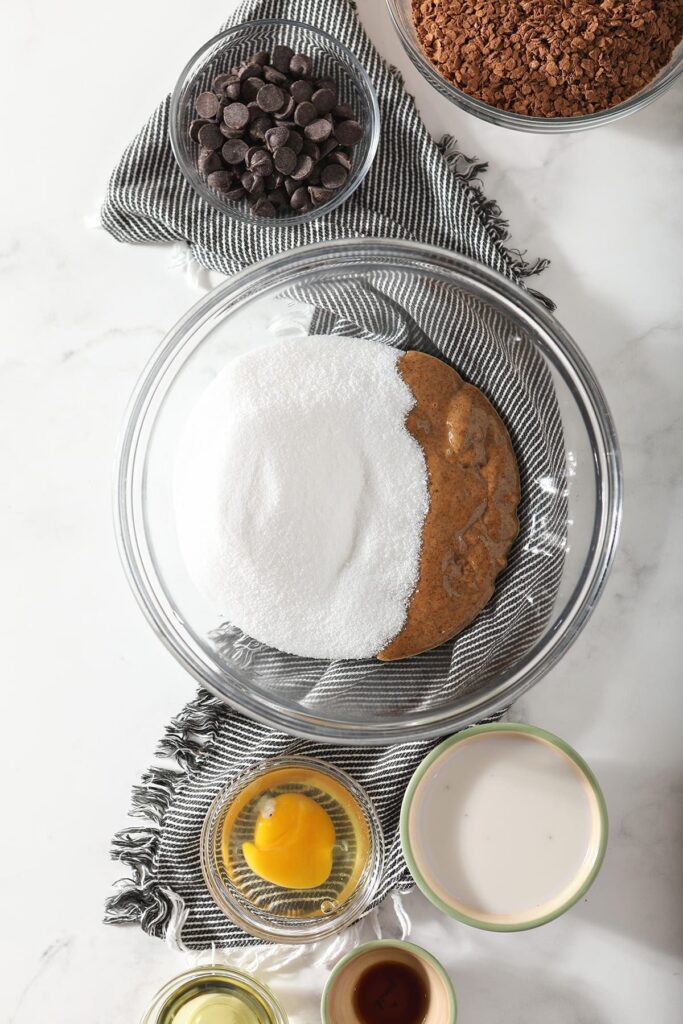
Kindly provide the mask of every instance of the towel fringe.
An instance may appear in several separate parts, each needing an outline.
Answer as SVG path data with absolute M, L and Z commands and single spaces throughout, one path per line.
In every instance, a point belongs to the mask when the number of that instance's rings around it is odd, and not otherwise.
M 133 875 L 117 881 L 114 894 L 106 900 L 104 920 L 107 924 L 139 923 L 146 932 L 157 937 L 166 937 L 177 949 L 182 947 L 180 935 L 187 913 L 182 899 L 174 892 L 155 881 L 163 822 L 184 777 L 199 768 L 208 746 L 217 733 L 220 710 L 224 705 L 205 690 L 199 690 L 194 700 L 170 721 L 157 748 L 157 756 L 174 762 L 177 767 L 161 763 L 152 765 L 142 776 L 141 782 L 132 789 L 130 816 L 145 819 L 149 824 L 143 827 L 128 827 L 115 834 L 111 848 L 111 858 L 129 867 Z
M 447 134 L 442 137 L 437 145 L 447 165 L 458 180 L 467 185 L 475 204 L 487 228 L 496 242 L 504 251 L 515 276 L 523 281 L 544 271 L 552 262 L 546 258 L 527 259 L 526 252 L 504 244 L 510 239 L 509 221 L 503 217 L 498 201 L 485 197 L 481 177 L 488 169 L 488 163 L 466 155 L 458 149 L 457 139 Z M 534 289 L 526 289 L 552 312 L 556 307 L 553 301 Z

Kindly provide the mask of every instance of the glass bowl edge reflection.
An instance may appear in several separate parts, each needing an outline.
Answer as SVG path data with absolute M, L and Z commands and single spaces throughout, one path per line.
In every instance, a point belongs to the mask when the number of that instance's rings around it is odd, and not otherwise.
M 275 256 L 237 274 L 201 300 L 178 322 L 148 363 L 131 398 L 119 451 L 115 511 L 119 549 L 129 581 L 147 619 L 174 656 L 204 687 L 250 717 L 292 734 L 332 742 L 366 745 L 437 736 L 495 713 L 526 691 L 558 661 L 580 633 L 602 592 L 617 544 L 621 514 L 621 465 L 618 441 L 604 395 L 580 349 L 541 304 L 520 287 L 470 259 L 419 243 L 369 239 L 320 243 Z M 542 351 L 560 371 L 581 412 L 592 444 L 596 485 L 596 505 L 590 550 L 580 577 L 553 626 L 510 671 L 502 673 L 499 684 L 483 699 L 475 693 L 447 712 L 440 708 L 422 711 L 396 722 L 372 723 L 342 721 L 275 700 L 260 690 L 258 695 L 238 671 L 219 668 L 208 645 L 201 643 L 178 619 L 171 601 L 162 599 L 142 526 L 139 484 L 148 414 L 158 393 L 171 385 L 175 360 L 187 357 L 202 340 L 200 333 L 213 320 L 239 310 L 267 283 L 266 293 L 327 267 L 373 265 L 373 257 L 383 260 L 383 266 L 415 266 L 417 270 L 459 275 L 469 289 L 498 305 L 532 331 Z

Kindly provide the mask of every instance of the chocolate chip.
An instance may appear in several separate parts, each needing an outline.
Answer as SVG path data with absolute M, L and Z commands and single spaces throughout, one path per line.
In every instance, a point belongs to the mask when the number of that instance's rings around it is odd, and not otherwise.
M 335 135 L 339 143 L 346 146 L 353 146 L 360 142 L 363 136 L 363 130 L 361 126 L 357 121 L 349 120 L 345 120 L 336 126 L 335 131 Z
M 319 114 L 326 114 L 332 111 L 336 104 L 336 92 L 327 88 L 322 88 L 314 92 L 311 101 L 318 113 Z
M 253 171 L 245 171 L 242 175 L 240 180 L 244 189 L 252 195 L 257 196 L 262 194 L 264 190 L 264 181 L 262 176 Z
M 239 79 L 243 83 L 248 79 L 252 77 L 260 78 L 263 77 L 264 71 L 261 65 L 254 63 L 248 63 L 241 68 L 238 75 Z
M 283 187 L 279 187 L 268 192 L 267 197 L 271 203 L 278 208 L 279 208 L 289 205 L 289 198 Z
M 321 142 L 329 138 L 332 131 L 332 126 L 328 121 L 322 118 L 313 121 L 305 127 L 304 132 L 307 138 L 315 142 Z M 342 124 L 349 124 L 353 122 L 345 122 Z
M 320 205 L 331 199 L 333 195 L 332 191 L 323 187 L 315 186 L 309 186 L 308 191 L 310 198 L 314 205 Z
M 265 177 L 273 173 L 273 160 L 270 154 L 264 150 L 259 150 L 252 158 L 249 164 L 250 169 Z M 338 171 L 342 171 L 342 168 L 337 168 Z
M 223 165 L 220 155 L 216 150 L 202 148 L 199 153 L 198 160 L 198 167 L 201 172 L 208 175 L 211 172 L 222 169 Z
M 294 51 L 285 45 L 277 45 L 272 49 L 271 60 L 272 66 L 283 74 L 287 74 L 290 68 L 290 63 L 294 55 Z
M 310 101 L 314 91 L 313 86 L 310 82 L 303 80 L 300 80 L 293 82 L 290 88 L 290 94 L 296 103 L 301 103 L 306 101 Z
M 195 108 L 198 115 L 202 118 L 213 118 L 218 110 L 219 102 L 218 98 L 214 92 L 207 91 L 200 94 L 195 101 Z
M 278 189 L 282 185 L 285 180 L 284 175 L 278 172 L 274 172 L 264 178 L 264 183 L 266 190 L 270 191 Z
M 291 96 L 287 95 L 285 99 L 285 103 L 281 110 L 273 115 L 276 119 L 281 121 L 290 117 L 290 116 L 294 110 L 295 104 Z
M 302 154 L 297 159 L 295 167 L 290 173 L 292 178 L 296 181 L 301 181 L 307 179 L 310 175 L 313 169 L 314 164 L 312 158 L 306 154 Z
M 321 169 L 319 164 L 315 164 L 308 181 L 310 185 L 315 185 L 319 184 L 321 175 Z
M 288 82 L 287 76 L 273 67 L 267 66 L 264 70 L 264 77 L 267 82 L 281 86 L 286 86 Z
M 320 158 L 323 158 L 329 154 L 337 148 L 339 144 L 337 140 L 332 136 L 320 145 Z
M 244 161 L 249 169 L 252 159 L 258 153 L 262 151 L 262 147 L 254 145 L 254 146 L 249 147 L 245 155 Z
M 241 96 L 244 101 L 251 101 L 255 100 L 261 88 L 266 87 L 266 86 L 262 78 L 251 77 L 242 82 L 241 87 Z
M 249 132 L 252 137 L 260 141 L 265 139 L 266 132 L 272 129 L 272 120 L 268 117 L 259 117 L 250 125 Z
M 232 139 L 236 138 L 240 138 L 244 135 L 243 129 L 232 129 L 227 126 L 223 120 L 218 126 L 220 131 L 224 138 Z
M 199 118 L 194 120 L 190 123 L 189 130 L 190 137 L 195 143 L 199 142 L 199 130 L 205 125 L 215 123 L 212 121 L 207 119 Z
M 249 148 L 244 140 L 240 139 L 230 139 L 224 143 L 221 152 L 226 163 L 233 165 L 241 163 L 245 158 Z
M 344 185 L 348 177 L 348 172 L 342 167 L 337 164 L 329 164 L 322 169 L 321 174 L 321 181 L 323 186 L 328 189 L 338 189 Z
M 264 115 L 264 113 L 256 101 L 249 101 L 247 104 L 247 108 L 251 122 L 255 121 Z
M 223 112 L 223 120 L 228 127 L 234 129 L 241 129 L 245 127 L 249 121 L 250 114 L 246 105 L 240 102 L 234 102 L 226 106 Z
M 226 98 L 232 101 L 239 100 L 241 93 L 241 85 L 239 81 L 232 81 L 225 87 L 225 94 Z
M 286 145 L 294 151 L 296 155 L 300 154 L 302 150 L 304 142 L 303 136 L 294 130 L 289 131 L 289 136 Z
M 297 165 L 298 158 L 294 152 L 287 147 L 282 147 L 274 152 L 274 164 L 277 170 L 285 175 L 289 175 Z
M 229 191 L 232 185 L 233 180 L 233 176 L 228 170 L 218 170 L 210 173 L 207 178 L 207 183 L 213 188 L 223 192 Z
M 329 77 L 324 77 L 316 80 L 316 89 L 328 89 L 332 91 L 336 94 L 337 88 L 335 81 Z
M 285 96 L 283 92 L 277 85 L 271 84 L 266 84 L 258 93 L 256 100 L 262 111 L 269 112 L 274 112 L 280 110 L 283 106 L 285 102 Z
M 225 198 L 232 202 L 239 202 L 245 195 L 244 189 L 240 187 L 237 187 L 225 193 Z
M 278 149 L 287 144 L 290 133 L 288 128 L 281 126 L 276 126 L 269 129 L 265 134 L 265 140 L 266 144 L 271 151 Z
M 320 157 L 320 150 L 317 144 L 311 140 L 305 139 L 302 146 L 302 152 L 310 156 L 315 163 Z
M 301 186 L 292 193 L 290 200 L 290 204 L 293 209 L 299 210 L 308 204 L 309 197 L 306 187 Z
M 301 127 L 305 127 L 312 122 L 318 117 L 318 111 L 311 101 L 303 101 L 297 105 L 294 114 L 294 122 Z
M 301 187 L 300 183 L 290 177 L 289 177 L 284 180 L 284 186 L 285 190 L 290 197 L 295 191 Z
M 289 71 L 298 78 L 307 78 L 311 76 L 313 67 L 311 58 L 306 55 L 300 54 L 294 54 L 290 60 Z
M 226 87 L 234 81 L 234 79 L 232 75 L 226 73 L 220 74 L 213 80 L 212 89 L 217 96 L 222 96 Z
M 269 55 L 268 51 L 262 50 L 253 55 L 250 59 L 249 63 L 258 65 L 263 66 L 269 63 Z
M 222 146 L 224 139 L 218 127 L 214 122 L 203 124 L 198 133 L 198 140 L 200 145 L 208 149 L 216 150 Z
M 336 105 L 332 112 L 335 118 L 342 120 L 343 119 L 352 120 L 355 116 L 353 109 L 350 105 L 346 103 Z
M 329 161 L 336 163 L 348 171 L 351 169 L 352 163 L 351 159 L 348 154 L 341 150 L 337 150 L 329 156 Z
M 274 204 L 264 197 L 261 197 L 252 207 L 252 211 L 256 216 L 271 217 L 275 216 L 276 210 Z

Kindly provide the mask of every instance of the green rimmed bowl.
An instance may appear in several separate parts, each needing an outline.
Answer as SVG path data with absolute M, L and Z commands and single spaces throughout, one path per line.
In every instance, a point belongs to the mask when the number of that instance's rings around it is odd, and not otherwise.
M 510 723 L 492 723 L 467 729 L 444 741 L 425 759 L 414 774 L 406 791 L 402 805 L 400 827 L 402 849 L 409 869 L 420 890 L 438 909 L 461 922 L 481 929 L 505 932 L 531 929 L 547 923 L 562 915 L 584 896 L 597 876 L 605 855 L 608 833 L 608 821 L 606 804 L 598 782 L 590 767 L 572 747 L 554 734 L 532 726 Z M 551 749 L 558 759 L 558 766 L 570 767 L 583 784 L 587 811 L 590 817 L 590 831 L 584 856 L 571 880 L 542 902 L 517 911 L 487 909 L 483 897 L 480 906 L 475 905 L 472 891 L 467 899 L 461 894 L 469 889 L 467 880 L 460 879 L 461 890 L 459 894 L 457 881 L 449 888 L 433 874 L 430 879 L 427 849 L 419 834 L 419 814 L 431 785 L 447 761 L 456 756 L 463 744 L 471 743 L 482 736 L 520 736 Z M 500 842 L 501 858 L 508 855 L 510 846 Z
M 378 940 L 363 944 L 348 954 L 336 964 L 326 983 L 321 1002 L 321 1014 L 322 1024 L 361 1024 L 353 1008 L 353 995 L 355 987 L 363 971 L 377 963 L 389 961 L 405 963 L 421 971 L 431 999 L 423 1024 L 456 1024 L 457 1014 L 457 1000 L 450 978 L 438 960 L 426 950 L 412 943 L 399 940 Z

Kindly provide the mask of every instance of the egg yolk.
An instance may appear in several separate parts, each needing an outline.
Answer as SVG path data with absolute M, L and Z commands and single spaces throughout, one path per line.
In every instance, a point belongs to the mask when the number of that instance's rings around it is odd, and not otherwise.
M 298 793 L 285 793 L 263 801 L 255 829 L 253 842 L 244 843 L 242 849 L 247 864 L 254 873 L 263 879 L 284 888 L 295 889 L 312 889 L 325 882 L 332 871 L 332 852 L 336 837 L 333 823 L 325 809 L 309 797 Z

